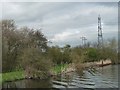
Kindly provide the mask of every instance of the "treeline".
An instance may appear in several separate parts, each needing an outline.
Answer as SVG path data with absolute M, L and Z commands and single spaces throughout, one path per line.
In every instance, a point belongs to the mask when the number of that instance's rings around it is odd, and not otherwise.
M 17 28 L 17 27 L 14 20 L 2 20 L 0 23 L 0 27 L 2 27 L 2 71 L 5 72 L 9 72 L 17 70 L 25 70 L 25 74 L 29 76 L 30 77 L 36 77 L 40 76 L 40 78 L 50 74 L 50 70 L 51 68 L 60 64 L 78 63 L 78 62 L 82 63 L 87 62 L 91 62 L 98 61 L 102 59 L 106 60 L 107 59 L 111 59 L 113 63 L 117 63 L 117 52 L 118 52 L 116 48 L 117 46 L 117 42 L 114 38 L 104 42 L 104 45 L 102 49 L 97 48 L 95 43 L 93 44 L 88 43 L 87 45 L 83 46 L 71 47 L 70 45 L 66 45 L 62 48 L 61 48 L 58 46 L 53 46 L 51 47 L 47 46 L 48 41 L 41 31 L 42 30 L 36 29 L 31 29 L 27 27 Z

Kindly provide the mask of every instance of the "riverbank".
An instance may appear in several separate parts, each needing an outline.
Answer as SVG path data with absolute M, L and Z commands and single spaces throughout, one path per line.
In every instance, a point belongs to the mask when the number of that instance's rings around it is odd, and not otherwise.
M 64 74 L 76 71 L 76 65 L 74 64 L 64 64 L 62 65 L 58 65 L 52 68 L 50 72 L 50 75 L 52 76 L 61 75 L 59 74 Z M 0 83 L 3 82 L 12 81 L 24 79 L 26 78 L 24 74 L 24 71 L 16 71 L 12 72 L 4 73 L 0 74 L 0 77 L 2 74 L 2 80 L 0 80 L 1 82 Z M 96 66 L 99 67 L 109 65 L 113 63 L 109 60 L 104 60 L 106 61 L 92 62 L 86 63 L 82 63 L 77 67 L 81 67 L 77 69 L 83 68 L 96 67 Z
M 11 81 L 20 80 L 25 78 L 24 71 L 16 71 L 12 72 L 2 73 L 2 82 Z
M 89 62 L 84 64 L 85 67 L 96 67 L 94 66 L 100 67 L 110 65 L 112 64 L 111 60 L 99 60 L 101 61 Z
M 78 71 L 88 68 L 94 68 L 92 67 L 96 68 L 94 67 L 98 68 L 96 67 L 101 67 L 109 65 L 113 65 L 112 64 L 111 60 L 102 60 L 94 62 L 81 63 L 73 64 L 73 63 L 68 65 L 67 68 L 63 69 L 61 72 L 61 74 L 64 74 L 76 71 L 77 70 Z
M 24 74 L 24 71 L 12 71 L 14 72 L 9 72 L 0 74 L 0 83 L 11 81 L 19 80 L 23 79 L 27 79 L 26 78 Z M 62 70 L 66 69 L 68 66 L 68 64 L 64 64 L 62 65 L 58 65 L 52 68 L 50 72 L 51 76 L 55 76 L 56 75 L 61 74 Z
M 92 88 L 92 89 L 104 87 L 102 88 L 118 88 L 118 71 L 119 73 L 118 65 L 107 65 L 109 66 L 101 67 L 98 69 L 96 69 L 100 71 L 98 72 L 99 71 L 94 71 L 93 69 L 89 71 L 85 71 L 81 73 L 77 72 L 78 73 L 71 72 L 67 74 L 62 75 L 62 79 L 60 76 L 53 78 L 55 77 L 50 77 L 50 79 L 38 80 L 26 79 L 9 82 L 6 82 L 2 84 L 2 87 L 5 88 L 51 88 L 56 89 L 63 88 L 78 88 L 78 86 L 81 88 Z M 73 86 L 74 84 L 74 87 Z

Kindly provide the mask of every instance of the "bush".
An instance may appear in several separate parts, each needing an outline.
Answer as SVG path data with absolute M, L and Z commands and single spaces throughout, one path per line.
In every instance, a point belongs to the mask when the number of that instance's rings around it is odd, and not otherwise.
M 88 48 L 87 53 L 87 61 L 90 62 L 98 61 L 99 59 L 99 53 L 97 49 L 95 48 Z
M 25 69 L 25 73 L 27 77 L 39 78 L 43 79 L 41 78 L 45 78 L 48 77 L 50 72 L 49 73 L 50 69 L 50 65 L 51 63 L 50 61 L 47 57 L 46 58 L 44 53 L 39 51 L 39 49 L 35 48 L 26 48 L 28 49 L 24 49 L 23 54 L 22 53 L 21 58 L 22 62 L 21 62 L 24 69 Z

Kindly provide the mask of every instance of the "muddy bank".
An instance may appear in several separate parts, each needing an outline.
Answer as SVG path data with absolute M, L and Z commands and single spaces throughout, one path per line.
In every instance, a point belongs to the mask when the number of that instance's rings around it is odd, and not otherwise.
M 93 68 L 97 67 L 101 67 L 105 66 L 110 65 L 112 64 L 111 60 L 99 60 L 101 61 L 93 62 L 81 63 L 75 64 L 73 63 L 68 65 L 68 67 L 62 70 L 61 73 L 55 75 L 57 75 L 66 74 L 71 72 L 75 72 L 77 70 L 82 70 L 88 68 L 90 68 L 95 67 Z M 51 74 L 53 76 L 56 74 Z
M 108 65 L 111 65 L 112 64 L 111 60 L 102 60 L 94 62 L 90 62 L 83 64 L 87 67 L 91 67 L 94 66 L 100 67 Z

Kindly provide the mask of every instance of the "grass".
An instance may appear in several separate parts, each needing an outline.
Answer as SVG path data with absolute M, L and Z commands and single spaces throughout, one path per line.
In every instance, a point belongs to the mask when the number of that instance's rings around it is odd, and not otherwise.
M 2 73 L 2 82 L 10 81 L 19 80 L 25 78 L 23 71 L 16 71 L 14 72 Z
M 53 73 L 57 74 L 61 73 L 62 70 L 66 68 L 67 68 L 68 64 L 62 64 L 58 65 L 52 68 Z
M 0 85 L 2 82 L 2 74 L 0 74 Z

